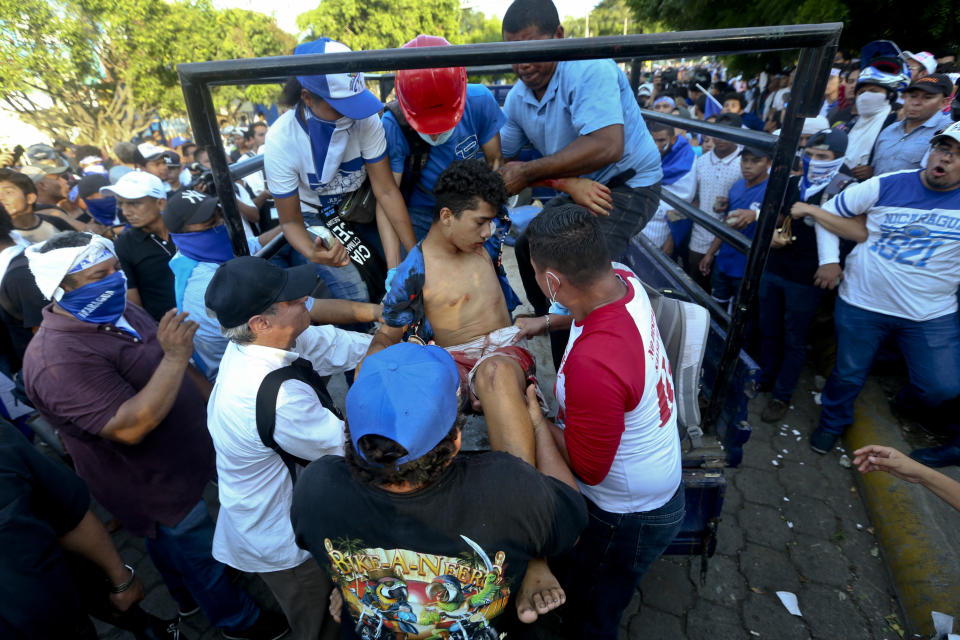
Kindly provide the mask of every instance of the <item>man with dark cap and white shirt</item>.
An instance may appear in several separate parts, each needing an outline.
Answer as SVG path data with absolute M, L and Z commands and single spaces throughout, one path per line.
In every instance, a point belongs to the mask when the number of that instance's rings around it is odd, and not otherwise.
M 283 269 L 262 258 L 243 255 L 219 266 L 205 294 L 206 307 L 215 314 L 225 337 L 229 339 L 208 406 L 208 427 L 216 449 L 220 505 L 213 549 L 215 558 L 239 570 L 259 574 L 277 598 L 292 628 L 291 640 L 339 639 L 339 627 L 325 618 L 332 582 L 305 550 L 297 548 L 289 516 L 297 467 L 288 467 L 286 460 L 264 440 L 258 428 L 272 424 L 274 431 L 265 438 L 285 453 L 307 462 L 329 454 L 343 455 L 344 424 L 320 377 L 354 369 L 366 352 L 372 336 L 324 326 L 313 326 L 305 303 L 318 284 L 318 276 L 312 264 Z M 285 373 L 295 374 L 293 378 L 277 381 Z

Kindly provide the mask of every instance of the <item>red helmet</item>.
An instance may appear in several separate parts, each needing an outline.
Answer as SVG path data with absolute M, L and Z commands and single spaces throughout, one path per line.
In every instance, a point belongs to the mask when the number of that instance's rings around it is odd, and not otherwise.
M 409 124 L 417 131 L 426 135 L 437 135 L 453 129 L 461 119 L 465 108 L 467 88 L 467 75 L 464 67 L 445 67 L 447 68 L 400 70 L 396 76 L 396 92 L 401 109 Z M 438 36 L 419 35 L 413 40 L 405 44 L 402 48 L 441 46 L 451 46 L 447 40 Z

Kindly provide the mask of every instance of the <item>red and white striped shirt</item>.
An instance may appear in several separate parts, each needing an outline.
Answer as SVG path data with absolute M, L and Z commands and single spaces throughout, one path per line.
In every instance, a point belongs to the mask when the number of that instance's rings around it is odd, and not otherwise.
M 665 505 L 674 494 L 681 480 L 681 451 L 676 419 L 676 407 L 670 367 L 649 300 L 637 276 L 624 265 L 614 263 L 615 271 L 630 290 L 623 299 L 594 310 L 580 323 L 573 323 L 563 360 L 557 375 L 555 394 L 560 407 L 557 421 L 564 429 L 566 447 L 582 493 L 603 510 L 615 513 L 632 513 L 649 511 Z

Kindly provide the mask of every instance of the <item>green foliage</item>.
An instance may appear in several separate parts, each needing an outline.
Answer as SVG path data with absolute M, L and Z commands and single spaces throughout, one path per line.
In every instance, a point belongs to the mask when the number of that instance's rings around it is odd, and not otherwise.
M 483 13 L 464 6 L 460 13 L 460 31 L 458 43 L 465 44 L 492 42 L 500 42 L 502 38 L 502 21 L 495 16 L 488 17 Z
M 759 2 L 752 0 L 727 0 L 721 3 L 710 0 L 624 0 L 639 19 L 661 22 L 673 29 L 683 30 L 844 21 L 840 47 L 856 51 L 871 40 L 892 39 L 908 50 L 936 50 L 960 47 L 960 23 L 956 19 L 956 0 L 928 0 L 919 3 L 914 0 L 778 0 Z
M 0 0 L 0 56 L 7 62 L 0 78 L 0 101 L 26 121 L 51 134 L 107 148 L 141 130 L 156 115 L 183 114 L 184 106 L 175 65 L 193 61 L 283 54 L 291 51 L 296 39 L 280 30 L 271 18 L 245 10 L 215 10 L 209 0 L 169 2 L 162 0 Z M 215 103 L 225 106 L 240 98 L 264 100 L 274 89 L 258 86 L 221 88 L 215 92 Z
M 589 36 L 623 35 L 626 27 L 626 34 L 642 33 L 646 31 L 628 6 L 626 0 L 601 0 L 589 14 L 589 21 L 586 17 L 578 18 L 566 17 L 563 21 L 565 37 L 585 37 L 586 27 L 589 27 Z
M 296 24 L 303 31 L 308 33 L 307 41 L 325 36 L 342 42 L 353 50 L 397 48 L 420 34 L 440 35 L 452 42 L 458 42 L 460 32 L 458 0 L 323 0 L 317 8 L 299 15 Z

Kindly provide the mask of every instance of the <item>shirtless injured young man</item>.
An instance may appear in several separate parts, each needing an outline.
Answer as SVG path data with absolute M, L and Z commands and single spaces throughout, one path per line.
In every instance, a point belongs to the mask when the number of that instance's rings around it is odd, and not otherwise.
M 510 313 L 519 303 L 499 263 L 499 241 L 493 235 L 494 220 L 499 216 L 508 197 L 501 177 L 481 159 L 455 161 L 438 177 L 434 189 L 436 204 L 433 223 L 427 235 L 398 267 L 383 306 L 384 323 L 371 343 L 368 355 L 403 340 L 431 342 L 448 350 L 458 365 L 461 379 L 461 406 L 483 411 L 492 449 L 513 454 L 536 467 L 535 436 L 527 405 L 526 388 L 535 382 L 535 361 L 520 330 L 513 325 Z M 562 590 L 543 559 L 531 561 L 517 601 L 519 619 L 528 623 L 566 601 Z

